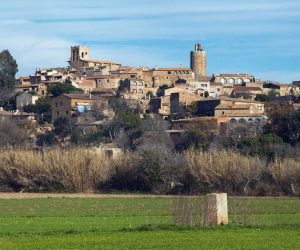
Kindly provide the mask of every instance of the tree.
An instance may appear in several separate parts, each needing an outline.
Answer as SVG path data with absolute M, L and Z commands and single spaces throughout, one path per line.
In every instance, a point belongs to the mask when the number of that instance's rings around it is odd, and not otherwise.
M 39 123 L 46 123 L 44 122 L 50 123 L 51 121 L 52 114 L 51 113 L 51 98 L 47 97 L 45 98 L 41 98 L 34 104 L 28 105 L 24 107 L 24 111 L 26 112 L 38 114 L 37 115 Z
M 186 147 L 193 147 L 201 149 L 208 149 L 210 143 L 213 139 L 213 131 L 217 129 L 217 125 L 215 121 L 213 120 L 202 120 L 204 121 L 198 120 L 200 121 L 194 122 L 186 128 L 185 133 L 187 139 L 187 143 Z
M 277 104 L 270 107 L 269 110 L 268 115 L 270 122 L 266 125 L 264 129 L 266 134 L 274 134 L 282 138 L 285 142 L 293 144 L 300 142 L 300 110 L 294 110 L 290 105 L 286 104 Z
M 15 84 L 15 77 L 18 70 L 18 66 L 15 59 L 13 58 L 8 50 L 3 50 L 0 54 L 0 99 L 4 100 L 5 99 L 9 97 L 14 88 Z
M 168 86 L 169 85 L 165 84 L 161 86 L 160 86 L 158 90 L 157 91 L 156 95 L 158 96 L 156 97 L 160 97 L 163 96 L 164 92 L 164 90 L 168 88 Z
M 50 94 L 54 97 L 60 96 L 61 94 L 68 93 L 75 93 L 73 92 L 81 93 L 83 92 L 82 89 L 77 88 L 72 85 L 68 83 L 60 83 L 56 84 L 50 84 L 47 89 L 48 95 L 50 95 Z
M 27 141 L 26 129 L 22 128 L 12 121 L 8 120 L 1 121 L 0 119 L 0 146 L 25 146 L 25 145 Z
M 72 127 L 71 121 L 68 118 L 64 117 L 60 117 L 56 119 L 54 123 L 54 128 L 55 126 L 54 132 L 56 135 L 61 137 L 64 138 L 71 135 Z

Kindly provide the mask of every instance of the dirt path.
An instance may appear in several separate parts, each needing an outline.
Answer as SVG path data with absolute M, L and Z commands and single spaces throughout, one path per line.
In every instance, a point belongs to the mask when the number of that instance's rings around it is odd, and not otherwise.
M 167 197 L 174 197 L 176 196 L 162 195 L 141 194 L 101 194 L 81 193 L 0 193 L 0 199 L 19 199 L 40 198 L 145 198 L 143 197 L 148 198 Z
M 183 197 L 195 197 L 197 196 L 179 195 L 164 195 L 142 194 L 104 194 L 82 193 L 22 193 L 4 192 L 0 192 L 0 199 L 24 199 L 45 198 L 162 198 Z M 235 196 L 235 198 L 269 198 L 276 198 L 281 199 L 290 198 L 292 197 L 259 197 L 249 196 L 247 197 Z

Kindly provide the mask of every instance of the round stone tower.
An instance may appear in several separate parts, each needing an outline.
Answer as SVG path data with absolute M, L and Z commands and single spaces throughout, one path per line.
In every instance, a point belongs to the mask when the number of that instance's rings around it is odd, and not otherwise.
M 194 77 L 195 79 L 199 79 L 203 77 L 206 77 L 206 53 L 203 49 L 202 45 L 200 43 L 196 43 L 198 44 L 195 44 L 195 48 L 194 51 L 191 51 L 190 60 L 190 66 L 192 70 L 194 73 Z

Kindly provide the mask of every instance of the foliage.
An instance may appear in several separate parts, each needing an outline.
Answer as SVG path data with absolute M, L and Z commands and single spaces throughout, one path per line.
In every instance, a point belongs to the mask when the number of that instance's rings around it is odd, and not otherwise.
M 146 94 L 147 98 L 151 98 L 150 99 L 154 97 L 154 95 L 152 91 L 148 91 Z
M 256 101 L 266 102 L 273 101 L 276 97 L 278 95 L 275 90 L 271 90 L 267 93 L 269 94 L 257 94 L 255 98 Z
M 13 90 L 15 85 L 15 77 L 18 70 L 18 66 L 15 59 L 12 56 L 8 50 L 3 50 L 0 54 L 0 99 L 6 99 L 10 94 Z
M 28 150 L 12 149 L 0 149 L 0 186 L 5 185 L 9 188 L 16 190 L 24 189 L 28 191 L 37 190 L 49 191 L 59 189 L 66 192 L 82 191 L 86 192 L 117 189 L 121 191 L 127 190 L 144 191 L 163 194 L 167 193 L 180 192 L 191 194 L 201 194 L 209 192 L 226 192 L 230 194 L 249 195 L 268 195 L 293 194 L 292 186 L 300 182 L 300 173 L 299 154 L 294 157 L 275 158 L 268 161 L 263 157 L 244 155 L 231 150 L 223 150 L 206 152 L 191 150 L 181 153 L 177 153 L 170 150 L 163 145 L 154 144 L 144 144 L 135 151 L 129 151 L 111 158 L 99 152 L 91 150 L 76 148 L 64 150 L 60 148 L 46 149 L 41 152 L 36 152 Z
M 274 134 L 282 138 L 284 142 L 295 144 L 300 142 L 300 110 L 293 110 L 293 108 L 287 104 L 275 104 L 269 109 L 268 116 L 270 121 L 265 127 L 265 133 Z
M 3 106 L 6 110 L 11 111 L 13 111 L 17 109 L 16 106 L 16 97 L 20 94 L 18 93 L 14 94 L 9 94 L 11 95 L 4 97 L 1 101 L 1 93 L 0 96 L 0 106 Z
M 61 94 L 68 93 L 83 93 L 82 89 L 79 89 L 68 83 L 59 83 L 55 84 L 51 84 L 47 87 L 47 91 L 48 95 L 52 95 L 54 97 L 60 96 Z
M 244 139 L 239 142 L 237 146 L 241 153 L 249 154 L 255 156 L 255 155 L 259 155 L 263 157 L 275 158 L 276 156 L 275 154 L 274 156 L 275 150 L 274 145 L 283 145 L 284 147 L 288 146 L 283 142 L 282 138 L 276 135 L 272 134 L 265 134 L 258 137 L 249 137 Z
M 8 120 L 1 121 L 0 119 L 0 146 L 25 146 L 27 140 L 26 131 L 25 129 L 18 126 L 15 122 Z
M 247 92 L 243 93 L 232 93 L 230 96 L 230 97 L 235 98 L 252 99 L 251 98 L 251 94 Z
M 53 132 L 49 132 L 47 133 L 38 135 L 37 138 L 37 142 L 36 142 L 38 146 L 44 147 L 47 146 L 55 146 L 53 145 L 57 144 L 56 137 L 55 139 L 55 134 Z
M 185 148 L 192 147 L 194 147 L 198 149 L 206 149 L 208 148 L 210 143 L 213 139 L 213 130 L 217 129 L 216 128 L 216 124 L 215 121 L 211 120 L 204 121 L 198 120 L 200 121 L 194 122 L 185 130 L 185 134 L 187 137 L 187 142 Z
M 51 111 L 52 110 L 51 105 L 52 99 L 49 97 L 42 97 L 44 98 L 40 98 L 35 104 L 28 105 L 24 107 L 24 111 L 26 112 L 38 114 L 37 115 L 39 123 L 46 123 L 44 122 L 50 123 L 51 121 L 52 114 Z
M 164 90 L 168 88 L 168 85 L 164 84 L 165 85 L 161 85 L 158 89 L 156 95 L 158 97 L 159 97 L 163 96 L 164 92 Z
M 54 132 L 56 135 L 61 137 L 64 138 L 71 135 L 72 127 L 71 122 L 68 118 L 64 117 L 58 117 L 54 122 Z
M 85 132 L 80 129 L 73 129 L 71 133 L 71 142 L 77 145 L 99 145 L 100 142 L 108 142 L 104 140 L 104 136 L 105 137 L 102 131 L 93 132 L 89 132 L 83 133 Z

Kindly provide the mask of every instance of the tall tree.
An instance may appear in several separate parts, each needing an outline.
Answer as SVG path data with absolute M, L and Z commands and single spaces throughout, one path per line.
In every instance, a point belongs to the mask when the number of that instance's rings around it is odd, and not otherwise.
M 15 77 L 18 70 L 18 66 L 16 61 L 12 56 L 8 50 L 3 50 L 0 54 L 0 96 L 1 100 L 8 98 L 15 86 Z

